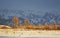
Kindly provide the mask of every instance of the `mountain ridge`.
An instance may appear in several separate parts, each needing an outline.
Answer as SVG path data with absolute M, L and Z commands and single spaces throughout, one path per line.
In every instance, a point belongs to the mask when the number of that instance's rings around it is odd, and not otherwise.
M 33 25 L 44 25 L 46 23 L 50 24 L 51 25 L 53 24 L 53 21 L 56 21 L 58 25 L 59 24 L 60 25 L 60 15 L 57 14 L 55 13 L 52 13 L 52 12 L 49 13 L 49 12 L 45 12 L 44 14 L 40 13 L 40 16 L 39 13 L 36 12 L 34 14 L 33 11 L 30 11 L 28 10 L 27 12 L 22 10 L 8 10 L 8 9 L 0 10 L 0 20 L 1 21 L 0 24 L 9 24 L 12 25 L 13 22 L 12 22 L 12 20 L 14 16 L 17 16 L 19 19 L 21 19 L 22 21 L 24 21 L 24 19 L 29 19 L 32 25 L 33 24 Z M 6 21 L 7 23 L 5 23 Z M 42 14 L 42 17 L 41 14 Z M 11 24 L 10 24 L 11 23 Z

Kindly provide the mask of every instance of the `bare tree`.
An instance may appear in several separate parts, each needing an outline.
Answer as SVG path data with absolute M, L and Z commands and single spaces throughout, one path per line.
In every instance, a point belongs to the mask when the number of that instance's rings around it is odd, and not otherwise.
M 55 20 L 53 24 L 53 29 L 56 30 L 57 28 L 57 24 Z
M 45 28 L 44 26 L 45 30 L 49 30 L 50 29 L 48 23 L 45 23 Z

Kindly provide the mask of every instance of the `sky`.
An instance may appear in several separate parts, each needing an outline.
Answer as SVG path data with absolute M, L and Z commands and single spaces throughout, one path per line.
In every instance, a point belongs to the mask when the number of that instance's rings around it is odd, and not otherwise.
M 60 11 L 60 0 L 0 0 L 0 9 L 5 9 L 5 8 L 9 9 L 18 10 L 37 10 L 50 11 Z

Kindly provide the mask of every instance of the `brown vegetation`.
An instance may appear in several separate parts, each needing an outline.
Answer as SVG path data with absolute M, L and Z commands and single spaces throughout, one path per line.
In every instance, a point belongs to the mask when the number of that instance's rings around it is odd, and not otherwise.
M 19 20 L 16 16 L 13 18 L 14 28 L 18 28 Z
M 37 26 L 39 25 L 35 26 L 37 25 L 31 25 L 30 21 L 27 19 L 24 20 L 24 26 L 22 26 L 21 21 L 22 20 L 19 20 L 16 16 L 13 18 L 14 28 L 12 29 L 17 29 L 17 28 L 22 29 L 26 29 L 30 30 L 28 29 L 33 30 L 60 30 L 60 26 L 56 24 L 55 20 L 53 24 L 54 25 L 48 25 L 46 22 L 45 25 L 43 25 Z M 4 27 L 4 26 L 0 29 L 8 29 L 8 27 Z M 20 25 L 19 27 L 19 23 L 20 21 Z

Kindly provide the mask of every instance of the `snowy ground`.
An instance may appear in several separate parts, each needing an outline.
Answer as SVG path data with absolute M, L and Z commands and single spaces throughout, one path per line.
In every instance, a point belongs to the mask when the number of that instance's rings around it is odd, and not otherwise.
M 3 37 L 6 37 L 6 38 L 9 37 L 12 38 L 12 37 L 17 37 L 17 38 L 20 38 L 20 37 L 31 37 L 31 38 L 36 37 L 37 38 L 37 37 L 40 37 L 40 38 L 60 38 L 60 31 L 59 30 L 55 30 L 55 31 L 54 30 L 20 30 L 19 28 L 18 30 L 15 29 L 15 30 L 14 29 L 0 29 L 0 38 L 2 37 L 3 38 Z M 4 36 L 2 37 L 2 36 Z

